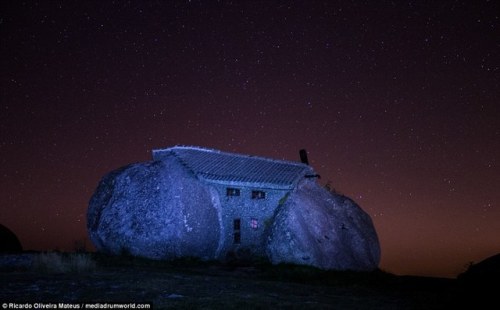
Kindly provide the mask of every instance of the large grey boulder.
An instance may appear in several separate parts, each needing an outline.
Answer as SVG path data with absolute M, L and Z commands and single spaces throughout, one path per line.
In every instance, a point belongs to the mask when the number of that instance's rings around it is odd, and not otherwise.
M 284 204 L 277 211 L 268 238 L 267 253 L 272 263 L 289 263 L 310 265 L 323 269 L 369 271 L 377 268 L 380 260 L 380 249 L 377 235 L 370 217 L 357 204 L 347 197 L 332 193 L 309 180 L 300 184 L 297 189 L 292 192 Z
M 217 258 L 220 241 L 220 212 L 214 206 L 218 204 L 212 203 L 210 189 L 195 178 L 174 158 L 166 158 L 161 161 L 133 164 L 109 173 L 102 179 L 90 201 L 87 216 L 87 226 L 90 238 L 98 251 L 114 254 L 127 254 L 154 259 L 171 259 L 185 256 L 212 259 Z

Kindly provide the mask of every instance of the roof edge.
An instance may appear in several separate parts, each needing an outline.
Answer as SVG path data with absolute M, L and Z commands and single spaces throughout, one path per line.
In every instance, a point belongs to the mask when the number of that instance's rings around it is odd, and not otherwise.
M 155 154 L 159 154 L 165 152 L 171 152 L 177 149 L 194 150 L 207 152 L 211 152 L 221 154 L 234 156 L 242 158 L 248 158 L 257 159 L 279 163 L 293 165 L 310 169 L 310 170 L 314 171 L 314 169 L 310 166 L 300 162 L 276 159 L 267 157 L 252 155 L 245 154 L 232 152 L 223 151 L 215 149 L 196 146 L 180 145 L 175 145 L 175 146 L 162 149 L 153 149 L 152 152 L 153 159 L 155 159 Z

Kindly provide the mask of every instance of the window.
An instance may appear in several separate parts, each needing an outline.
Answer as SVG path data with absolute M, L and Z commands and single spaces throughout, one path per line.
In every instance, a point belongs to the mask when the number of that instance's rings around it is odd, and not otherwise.
M 250 224 L 251 228 L 255 230 L 258 229 L 258 220 L 254 218 L 252 218 L 250 222 Z
M 241 220 L 239 219 L 234 219 L 233 224 L 235 232 L 236 230 L 240 230 L 241 222 Z
M 233 228 L 234 232 L 233 237 L 233 243 L 236 244 L 240 244 L 241 240 L 241 234 L 240 230 L 241 226 L 241 220 L 239 219 L 234 219 L 233 222 Z
M 229 196 L 240 196 L 240 189 L 232 188 L 227 188 L 227 190 L 226 195 Z
M 265 199 L 265 192 L 263 191 L 254 190 L 253 189 L 251 198 L 254 199 Z

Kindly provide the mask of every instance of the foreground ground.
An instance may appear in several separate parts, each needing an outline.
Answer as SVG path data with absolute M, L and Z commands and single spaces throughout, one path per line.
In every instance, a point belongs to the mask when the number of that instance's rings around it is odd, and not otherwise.
M 476 299 L 465 286 L 460 285 L 457 280 L 445 279 L 396 276 L 379 271 L 367 273 L 341 272 L 327 272 L 311 268 L 291 265 L 271 266 L 266 264 L 232 263 L 207 263 L 187 260 L 167 263 L 155 262 L 130 258 L 121 258 L 93 255 L 89 256 L 95 264 L 86 270 L 55 271 L 43 268 L 17 264 L 0 264 L 0 302 L 147 302 L 153 304 L 154 309 L 170 308 L 209 309 L 227 308 L 232 309 L 373 309 L 451 309 L 458 305 L 475 305 Z

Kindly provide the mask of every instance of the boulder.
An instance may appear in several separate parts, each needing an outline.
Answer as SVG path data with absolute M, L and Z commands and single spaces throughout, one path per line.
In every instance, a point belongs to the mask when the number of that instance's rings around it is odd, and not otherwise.
M 217 258 L 220 240 L 220 212 L 212 202 L 210 190 L 207 186 L 200 182 L 174 158 L 165 158 L 165 160 L 133 164 L 111 172 L 102 179 L 90 201 L 87 216 L 87 226 L 90 238 L 98 251 L 114 254 L 125 254 L 154 259 L 171 259 L 181 257 L 197 257 L 203 259 Z
M 17 236 L 9 229 L 3 225 L 0 224 L 0 252 L 7 252 L 11 253 L 20 252 L 23 250 L 20 242 Z
M 268 236 L 267 253 L 272 263 L 287 263 L 311 265 L 323 269 L 369 271 L 377 268 L 380 260 L 380 248 L 377 235 L 370 217 L 353 201 L 345 196 L 332 193 L 311 181 L 304 181 L 289 196 L 282 206 L 278 208 Z

